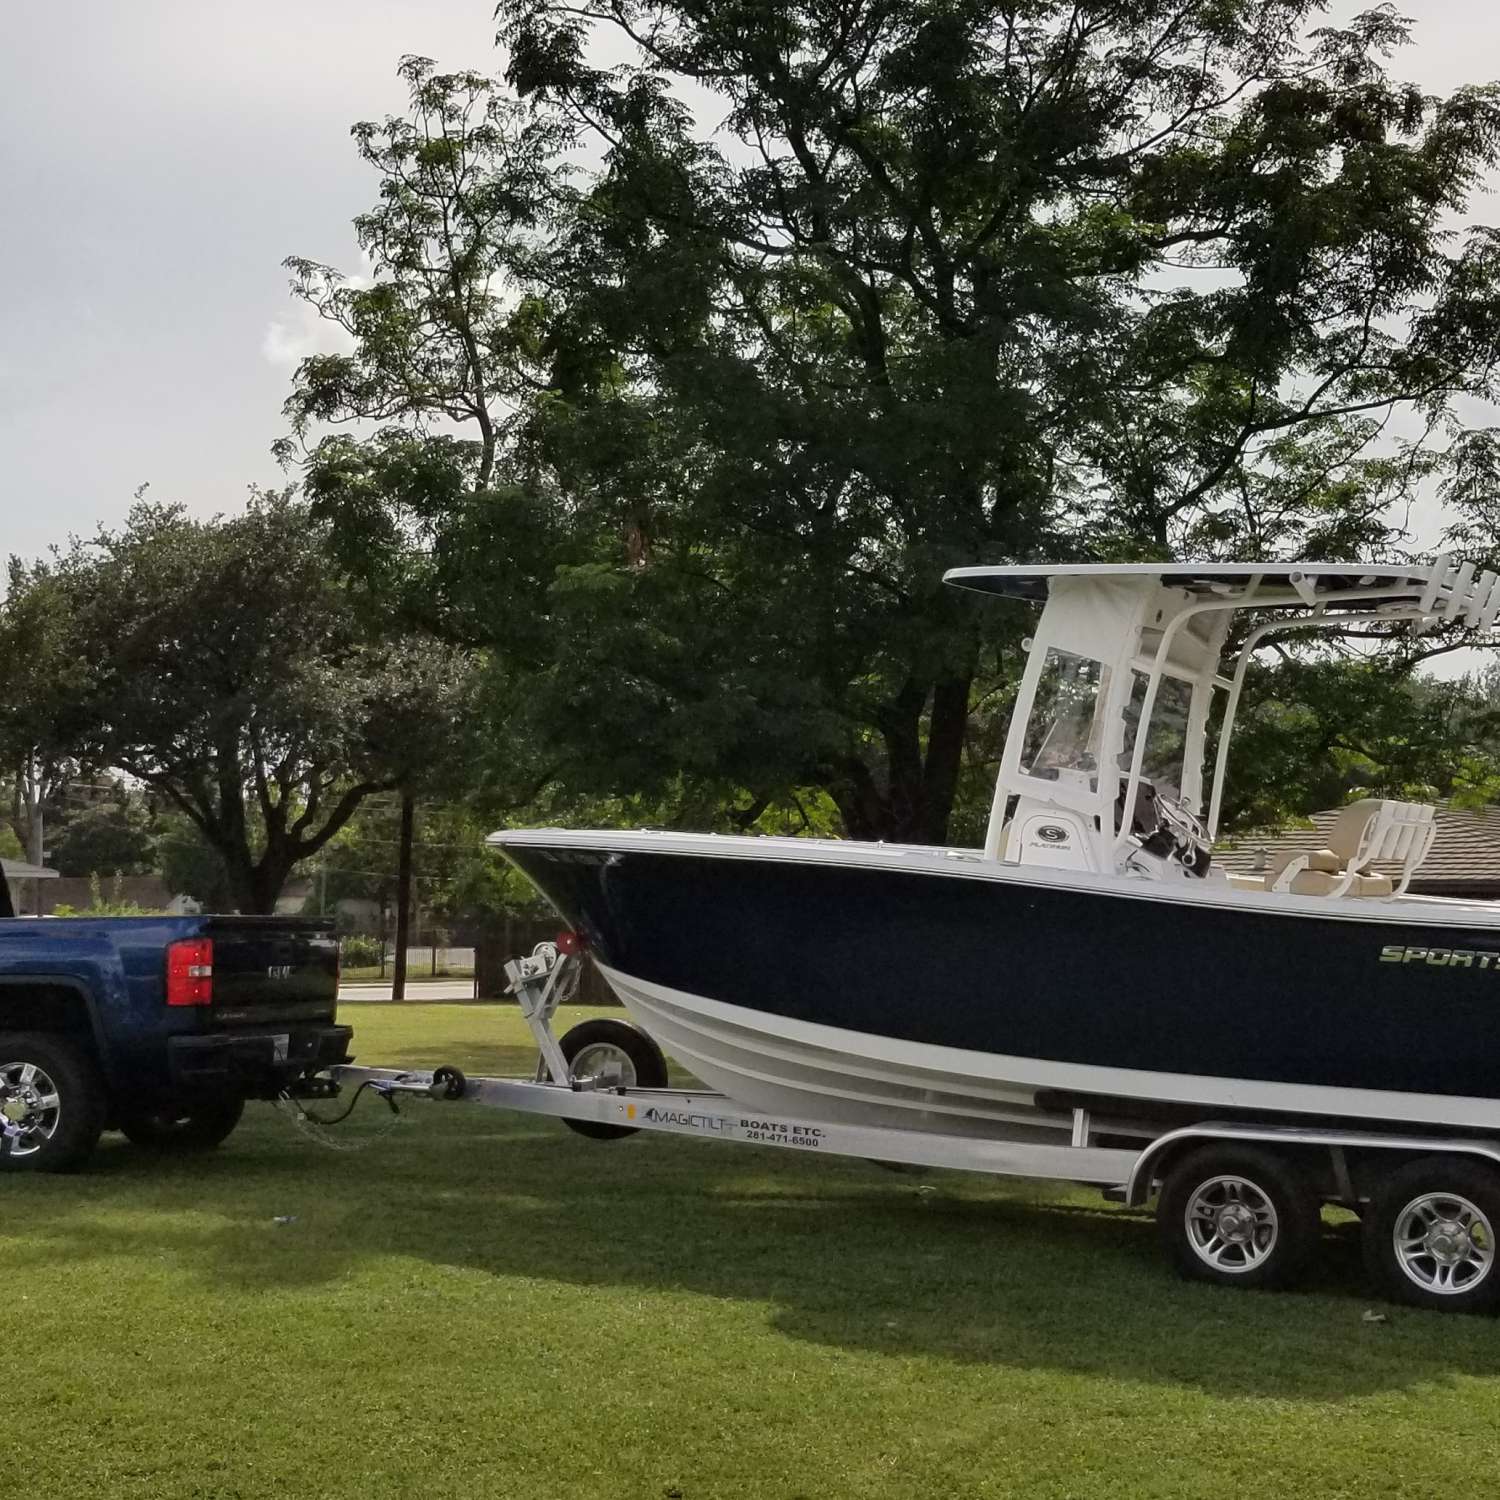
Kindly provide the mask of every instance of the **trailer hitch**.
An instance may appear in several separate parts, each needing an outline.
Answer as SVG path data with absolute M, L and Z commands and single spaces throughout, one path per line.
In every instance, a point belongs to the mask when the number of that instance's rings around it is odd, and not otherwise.
M 282 1091 L 282 1097 L 295 1101 L 308 1100 L 323 1100 L 337 1098 L 340 1092 L 339 1084 L 330 1077 L 303 1075 L 291 1081 Z

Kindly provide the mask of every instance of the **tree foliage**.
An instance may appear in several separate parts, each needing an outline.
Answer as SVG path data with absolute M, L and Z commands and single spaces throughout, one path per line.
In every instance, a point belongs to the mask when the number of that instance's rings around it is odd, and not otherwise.
M 584 788 L 658 791 L 680 776 L 741 792 L 749 811 L 810 785 L 832 797 L 852 834 L 940 841 L 985 743 L 975 710 L 1007 707 L 1024 621 L 950 597 L 939 577 L 950 564 L 1048 558 L 1378 556 L 1401 542 L 1390 518 L 1427 483 L 1472 486 L 1494 448 L 1462 425 L 1461 399 L 1495 394 L 1500 243 L 1489 230 L 1450 231 L 1498 150 L 1500 94 L 1486 86 L 1426 97 L 1388 71 L 1407 28 L 1388 6 L 1322 29 L 1304 0 L 1187 0 L 1170 6 L 1042 0 L 813 0 L 701 7 L 664 0 L 501 0 L 508 87 L 409 60 L 410 117 L 355 131 L 382 198 L 356 226 L 375 275 L 361 286 L 295 261 L 296 289 L 353 335 L 354 353 L 305 362 L 288 408 L 307 448 L 309 493 L 362 569 L 404 583 L 452 639 L 493 642 L 512 668 L 531 737 Z M 320 424 L 362 418 L 387 424 L 373 440 L 316 434 Z M 1398 411 L 1420 436 L 1393 436 Z
M 155 866 L 155 852 L 150 813 L 138 798 L 131 797 L 123 787 L 100 799 L 68 810 L 48 825 L 47 862 L 63 877 L 134 875 L 149 873 Z
M 1477 806 L 1500 801 L 1500 680 L 1493 671 L 1455 680 L 1437 680 L 1392 671 L 1386 661 L 1343 655 L 1324 649 L 1283 656 L 1251 670 L 1231 747 L 1223 823 L 1226 830 L 1269 827 L 1365 796 Z
M 83 667 L 71 654 L 62 629 L 65 610 L 45 569 L 31 569 L 17 557 L 9 559 L 0 669 L 0 761 L 6 793 L 4 812 L 24 858 L 40 863 L 45 852 L 40 843 L 46 810 L 57 807 L 78 766 L 67 748 L 52 738 L 48 703 L 68 693 Z
M 324 530 L 312 521 L 305 505 L 280 494 L 254 496 L 243 515 L 198 522 L 178 507 L 137 503 L 123 528 L 77 542 L 50 562 L 14 571 L 0 632 L 44 602 L 70 671 L 30 684 L 28 702 L 48 752 L 127 773 L 177 811 L 220 856 L 235 903 L 243 911 L 268 912 L 293 866 L 318 852 L 372 792 L 400 784 L 419 784 L 465 756 L 472 669 L 451 650 L 389 635 L 338 576 Z

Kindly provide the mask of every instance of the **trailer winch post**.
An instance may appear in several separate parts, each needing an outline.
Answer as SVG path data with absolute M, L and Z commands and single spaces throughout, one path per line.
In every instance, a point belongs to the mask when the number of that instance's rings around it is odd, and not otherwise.
M 504 967 L 509 983 L 506 993 L 515 996 L 520 1011 L 537 1044 L 545 1073 L 552 1083 L 571 1085 L 571 1069 L 552 1032 L 551 1023 L 564 994 L 563 978 L 577 962 L 577 952 L 560 950 L 557 943 L 543 942 L 528 957 L 507 961 Z

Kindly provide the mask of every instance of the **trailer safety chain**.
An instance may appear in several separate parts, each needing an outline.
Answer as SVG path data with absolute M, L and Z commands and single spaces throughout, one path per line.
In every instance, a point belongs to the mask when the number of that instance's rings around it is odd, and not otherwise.
M 347 1106 L 339 1115 L 327 1118 L 312 1114 L 284 1089 L 273 1102 L 276 1108 L 301 1134 L 331 1150 L 356 1153 L 376 1144 L 403 1122 L 399 1108 L 392 1094 L 368 1079 L 356 1089 Z M 380 1131 L 366 1138 L 352 1141 L 336 1140 L 330 1134 L 330 1129 L 346 1120 L 353 1111 L 361 1096 L 368 1089 L 384 1100 L 390 1109 L 391 1117 Z

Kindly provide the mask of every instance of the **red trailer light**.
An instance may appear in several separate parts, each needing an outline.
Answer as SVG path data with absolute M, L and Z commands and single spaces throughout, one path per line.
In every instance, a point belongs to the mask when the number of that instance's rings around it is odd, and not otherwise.
M 573 930 L 566 930 L 558 934 L 556 941 L 557 950 L 562 954 L 569 955 L 580 953 L 585 945 L 581 934 Z
M 195 1006 L 212 1004 L 213 947 L 212 940 L 202 938 L 175 942 L 167 948 L 166 1003 L 170 1006 Z

